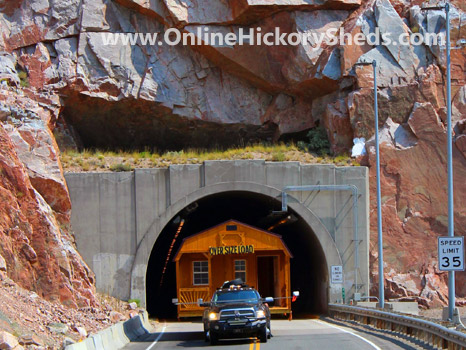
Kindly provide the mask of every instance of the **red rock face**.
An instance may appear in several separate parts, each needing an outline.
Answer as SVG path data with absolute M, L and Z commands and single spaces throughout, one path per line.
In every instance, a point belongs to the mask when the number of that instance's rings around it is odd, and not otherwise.
M 0 126 L 0 255 L 6 260 L 7 274 L 25 288 L 35 291 L 45 299 L 60 302 L 70 307 L 83 307 L 95 304 L 94 291 L 94 277 L 72 245 L 63 234 L 61 228 L 48 204 L 32 185 L 26 169 L 16 153 L 14 144 L 2 125 Z M 73 280 L 80 280 L 79 288 L 73 287 Z
M 447 209 L 446 134 L 445 129 L 433 106 L 429 103 L 416 103 L 407 123 L 403 125 L 397 125 L 389 131 L 392 142 L 382 142 L 381 147 L 381 171 L 382 205 L 386 283 L 389 289 L 389 297 L 415 297 L 421 299 L 424 305 L 441 305 L 449 297 L 445 282 L 447 273 L 438 271 L 437 254 L 437 237 L 447 235 Z M 463 235 L 466 222 L 466 189 L 464 182 L 466 175 L 466 158 L 454 147 L 453 155 L 454 179 L 455 231 L 457 235 Z M 371 215 L 371 249 L 375 258 L 377 246 L 377 216 Z M 466 297 L 465 273 L 460 271 L 457 275 L 456 293 L 460 297 Z M 371 167 L 371 194 L 376 190 L 375 168 L 375 153 L 371 145 L 369 160 Z M 371 206 L 376 212 L 376 198 L 371 197 Z M 375 263 L 373 273 L 375 278 L 377 274 Z M 374 285 L 374 293 L 378 289 Z M 403 277 L 396 276 L 401 273 Z
M 164 34 L 167 28 L 175 27 L 187 34 L 206 29 L 213 33 L 247 31 L 261 27 L 264 32 L 277 28 L 283 33 L 323 34 L 329 28 L 340 30 L 342 34 L 369 36 L 378 28 L 381 34 L 431 33 L 434 28 L 443 28 L 445 21 L 441 12 L 425 13 L 419 9 L 420 0 L 318 0 L 312 1 L 140 0 L 35 2 L 24 0 L 4 3 L 5 22 L 0 27 L 0 47 L 11 54 L 7 61 L 0 55 L 1 77 L 14 85 L 30 85 L 23 96 L 13 91 L 0 92 L 0 106 L 17 106 L 18 111 L 7 107 L 2 122 L 14 115 L 16 123 L 4 123 L 4 127 L 29 178 L 30 184 L 45 201 L 64 224 L 69 216 L 70 202 L 59 161 L 57 147 L 51 132 L 59 115 L 76 128 L 85 147 L 172 148 L 218 146 L 259 141 L 274 141 L 285 135 L 304 131 L 319 125 L 325 125 L 334 153 L 349 153 L 354 137 L 373 138 L 373 67 L 355 64 L 375 60 L 377 65 L 380 125 L 382 129 L 383 201 L 387 294 L 392 297 L 418 298 L 425 306 L 445 303 L 445 274 L 439 272 L 435 261 L 436 237 L 446 233 L 445 109 L 445 49 L 437 45 L 352 44 L 347 42 L 336 45 L 258 46 L 178 45 L 104 45 L 102 33 L 139 32 Z M 457 235 L 465 235 L 466 77 L 466 48 L 452 51 L 452 75 L 455 175 L 455 219 Z M 83 268 L 74 274 L 65 274 L 65 283 L 52 292 L 60 299 L 77 301 L 92 294 L 92 287 L 86 286 L 86 267 L 74 256 L 64 260 Z M 44 259 L 45 244 L 25 245 L 19 232 L 18 245 L 10 257 L 18 254 L 31 265 L 30 270 L 15 270 L 17 278 L 26 281 Z M 454 0 L 451 16 L 453 46 L 460 39 L 466 39 L 464 0 Z M 376 279 L 375 201 L 371 200 L 371 262 Z M 457 294 L 465 297 L 466 276 L 457 273 Z M 368 163 L 371 169 L 371 189 L 374 189 L 373 152 L 369 152 Z M 14 73 L 16 65 L 28 75 Z M 59 276 L 67 268 L 56 270 Z M 40 219 L 33 224 L 41 226 Z
M 63 171 L 60 163 L 58 147 L 49 126 L 54 125 L 60 109 L 58 98 L 31 93 L 30 97 L 16 94 L 14 91 L 0 90 L 0 105 L 4 108 L 3 112 L 10 121 L 4 127 L 15 147 L 16 153 L 26 167 L 30 181 L 34 187 L 47 202 L 56 213 L 63 214 L 59 217 L 66 219 L 70 215 L 71 203 L 67 187 L 63 175 Z
M 2 9 L 3 13 L 4 13 L 9 16 L 10 16 L 19 8 L 20 8 L 23 1 L 22 0 L 14 1 L 2 0 L 1 2 L 0 0 L 0 5 Z
M 447 136 L 444 127 L 433 106 L 429 103 L 420 104 L 416 103 L 407 123 L 403 125 L 395 125 L 390 132 L 392 142 L 384 142 L 381 146 L 381 168 L 382 206 L 386 282 L 389 289 L 389 296 L 417 298 L 426 306 L 442 305 L 448 298 L 448 292 L 446 287 L 447 273 L 438 270 L 437 255 L 437 237 L 447 235 L 447 213 L 446 205 L 447 199 L 446 142 Z M 466 192 L 464 181 L 466 174 L 466 158 L 455 148 L 453 149 L 455 224 L 457 235 L 464 235 L 464 226 L 466 222 L 465 200 Z M 371 215 L 371 241 L 375 261 L 377 236 L 377 216 Z M 465 272 L 458 272 L 456 292 L 459 297 L 466 297 L 466 290 L 464 283 Z M 369 161 L 371 165 L 371 191 L 375 191 L 375 154 L 372 146 Z M 371 202 L 374 212 L 376 207 L 376 199 L 372 198 Z M 374 279 L 377 274 L 375 263 L 373 271 Z M 375 285 L 373 292 L 378 291 Z

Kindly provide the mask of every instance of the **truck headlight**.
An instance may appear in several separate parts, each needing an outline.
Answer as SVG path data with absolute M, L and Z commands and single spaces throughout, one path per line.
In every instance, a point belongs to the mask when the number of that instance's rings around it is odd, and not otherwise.
M 263 310 L 258 310 L 256 313 L 256 317 L 259 318 L 265 318 L 266 316 L 265 311 Z
M 211 321 L 215 321 L 219 319 L 219 314 L 214 312 L 210 312 L 212 313 L 209 313 L 209 320 Z

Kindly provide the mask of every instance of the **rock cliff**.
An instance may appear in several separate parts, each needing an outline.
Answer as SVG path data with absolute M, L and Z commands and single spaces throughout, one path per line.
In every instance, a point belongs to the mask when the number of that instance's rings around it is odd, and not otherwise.
M 184 33 L 233 33 L 260 27 L 265 32 L 279 28 L 282 33 L 324 34 L 329 29 L 367 37 L 386 34 L 391 36 L 445 32 L 445 19 L 442 11 L 424 12 L 420 10 L 421 0 L 314 0 L 310 1 L 202 0 L 23 0 L 1 2 L 0 45 L 4 53 L 0 56 L 2 123 L 2 191 L 7 195 L 3 210 L 3 233 L 8 239 L 0 252 L 8 262 L 9 273 L 26 283 L 39 283 L 44 292 L 53 289 L 52 295 L 79 304 L 92 283 L 92 276 L 59 230 L 67 221 L 70 205 L 53 134 L 58 122 L 74 136 L 74 142 L 85 147 L 181 149 L 187 147 L 221 147 L 263 140 L 276 141 L 285 135 L 302 132 L 320 125 L 326 128 L 334 153 L 349 152 L 354 137 L 374 137 L 372 67 L 356 64 L 376 60 L 379 91 L 382 147 L 383 203 L 387 292 L 390 297 L 416 298 L 428 306 L 445 302 L 445 274 L 438 272 L 435 259 L 436 236 L 446 233 L 445 49 L 439 45 L 354 44 L 275 46 L 258 45 L 230 46 L 208 44 L 171 46 L 164 42 L 146 46 L 139 40 L 136 45 L 105 45 L 105 33 L 157 33 L 162 37 L 169 28 L 177 28 Z M 452 52 L 456 233 L 464 236 L 466 224 L 466 48 Z M 452 2 L 452 44 L 466 37 L 464 0 Z M 376 230 L 375 201 L 373 197 L 371 215 L 373 279 L 376 275 Z M 61 286 L 28 277 L 49 265 L 50 273 L 60 277 Z M 373 141 L 367 144 L 368 154 L 367 163 L 371 168 L 371 187 L 375 187 Z M 457 295 L 466 297 L 466 275 L 460 272 L 457 276 Z M 15 268 L 18 255 L 25 270 Z M 46 224 L 53 229 L 37 234 Z M 19 226 L 17 237 L 8 232 Z M 10 206 L 17 208 L 18 215 L 11 213 Z
M 13 94 L 9 96 L 2 90 L 1 103 L 4 108 L 9 104 L 10 110 L 2 109 L 2 116 L 7 118 L 5 123 L 0 124 L 0 267 L 0 279 L 4 279 L 7 275 L 25 288 L 35 291 L 45 299 L 61 303 L 67 306 L 75 308 L 95 305 L 94 276 L 73 246 L 73 239 L 67 228 L 70 211 L 69 197 L 57 155 L 53 137 L 44 119 L 50 116 L 49 111 L 39 106 L 38 97 L 30 100 L 26 97 Z

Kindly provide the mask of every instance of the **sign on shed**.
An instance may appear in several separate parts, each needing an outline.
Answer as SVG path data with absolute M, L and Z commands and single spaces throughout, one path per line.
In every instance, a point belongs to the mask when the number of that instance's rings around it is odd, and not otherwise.
M 465 271 L 464 262 L 464 237 L 438 237 L 438 249 L 439 269 L 442 271 Z

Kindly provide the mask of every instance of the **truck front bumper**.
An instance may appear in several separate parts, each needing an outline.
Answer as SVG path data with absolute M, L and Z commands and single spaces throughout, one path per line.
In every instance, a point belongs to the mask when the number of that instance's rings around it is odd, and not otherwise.
M 261 319 L 252 321 L 251 320 L 243 321 L 245 320 L 219 321 L 211 321 L 209 325 L 209 332 L 212 333 L 213 332 L 219 336 L 219 338 L 238 338 L 251 336 L 256 335 L 261 331 L 266 328 L 266 319 Z

